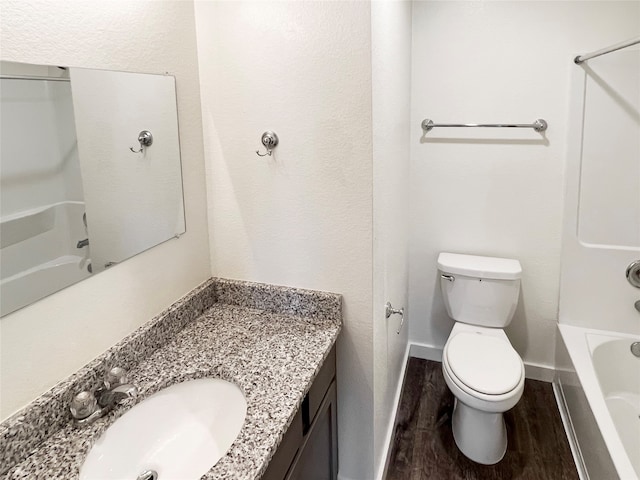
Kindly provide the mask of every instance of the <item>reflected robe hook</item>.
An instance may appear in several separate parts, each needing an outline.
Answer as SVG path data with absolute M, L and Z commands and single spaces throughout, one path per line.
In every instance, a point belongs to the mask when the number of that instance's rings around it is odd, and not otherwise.
M 133 147 L 130 147 L 131 152 L 135 153 L 139 153 L 143 152 L 145 147 L 150 147 L 153 143 L 153 137 L 151 132 L 147 130 L 144 130 L 139 133 L 138 140 L 140 144 L 140 150 L 134 150 Z
M 261 157 L 266 156 L 272 156 L 272 151 L 278 144 L 278 137 L 275 132 L 267 131 L 262 134 L 261 141 L 267 150 L 265 154 L 261 154 L 257 149 L 256 154 Z

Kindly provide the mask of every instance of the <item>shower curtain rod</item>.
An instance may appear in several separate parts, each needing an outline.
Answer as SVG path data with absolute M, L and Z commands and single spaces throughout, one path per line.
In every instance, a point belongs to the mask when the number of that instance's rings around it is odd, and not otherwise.
M 619 43 L 596 51 L 575 57 L 574 63 L 580 64 L 587 60 L 619 50 L 630 46 L 635 45 L 640 43 L 640 37 L 635 37 L 635 38 L 625 41 Z
M 71 78 L 55 77 L 38 76 L 20 75 L 0 75 L 0 79 L 4 79 L 27 80 L 35 80 L 50 81 L 54 81 L 69 82 Z

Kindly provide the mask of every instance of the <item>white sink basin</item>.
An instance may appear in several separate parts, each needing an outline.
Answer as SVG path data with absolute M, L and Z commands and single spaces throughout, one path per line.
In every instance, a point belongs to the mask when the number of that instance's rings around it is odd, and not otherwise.
M 110 426 L 91 449 L 80 471 L 80 480 L 101 479 L 126 480 L 136 480 L 143 472 L 151 470 L 157 472 L 157 480 L 198 479 L 215 465 L 228 450 L 239 433 L 244 422 L 247 404 L 243 394 L 236 385 L 220 379 L 204 378 L 176 384 L 159 391 L 131 409 Z

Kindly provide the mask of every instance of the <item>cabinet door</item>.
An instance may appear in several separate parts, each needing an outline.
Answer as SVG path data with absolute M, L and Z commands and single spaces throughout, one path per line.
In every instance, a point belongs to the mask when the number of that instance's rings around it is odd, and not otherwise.
M 303 442 L 303 431 L 302 412 L 299 410 L 286 433 L 278 449 L 270 461 L 266 471 L 261 478 L 261 480 L 283 480 L 286 476 L 298 452 L 299 448 Z
M 289 471 L 286 480 L 337 480 L 337 458 L 336 388 L 334 380 L 329 387 L 312 425 L 305 438 L 304 444 Z

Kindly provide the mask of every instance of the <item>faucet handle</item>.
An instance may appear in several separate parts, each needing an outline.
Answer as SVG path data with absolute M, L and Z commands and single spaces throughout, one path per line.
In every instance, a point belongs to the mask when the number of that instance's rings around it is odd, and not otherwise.
M 97 400 L 94 394 L 88 391 L 82 391 L 75 396 L 71 402 L 70 406 L 70 410 L 73 418 L 77 420 L 81 420 L 89 417 L 98 409 Z
M 128 383 L 127 371 L 123 368 L 119 367 L 113 367 L 105 374 L 104 381 L 105 387 L 108 389 L 112 389 L 120 385 Z

